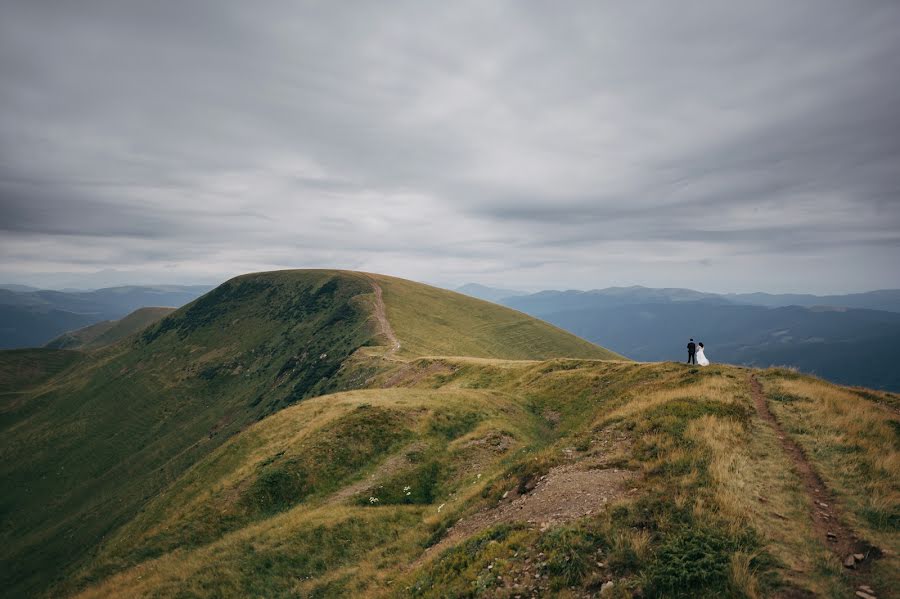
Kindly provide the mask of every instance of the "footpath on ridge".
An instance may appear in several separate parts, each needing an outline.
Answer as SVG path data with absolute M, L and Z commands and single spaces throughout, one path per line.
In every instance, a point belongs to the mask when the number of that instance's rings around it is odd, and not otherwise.
M 762 386 L 754 374 L 749 375 L 749 385 L 758 416 L 771 427 L 780 441 L 783 450 L 790 459 L 808 498 L 809 512 L 815 533 L 825 547 L 838 557 L 853 578 L 856 589 L 856 596 L 866 599 L 877 597 L 866 581 L 865 565 L 879 555 L 879 550 L 860 538 L 846 525 L 834 494 L 826 485 L 821 477 L 807 458 L 802 448 L 787 434 L 770 410 Z
M 381 287 L 373 277 L 366 275 L 372 285 L 375 296 L 374 315 L 379 324 L 380 331 L 387 339 L 390 345 L 390 349 L 388 350 L 386 355 L 392 355 L 399 351 L 401 344 L 393 330 L 387 317 L 385 305 L 383 299 L 383 292 Z

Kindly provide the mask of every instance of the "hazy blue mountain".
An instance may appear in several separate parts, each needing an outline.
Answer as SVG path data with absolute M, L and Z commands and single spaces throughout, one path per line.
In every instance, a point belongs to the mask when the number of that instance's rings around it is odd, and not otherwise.
M 17 292 L 21 292 L 38 291 L 39 288 L 27 286 L 27 285 L 14 284 L 10 284 L 0 283 L 0 290 L 5 290 Z
M 887 289 L 861 293 L 819 296 L 808 294 L 776 294 L 760 293 L 738 294 L 726 294 L 722 297 L 738 303 L 775 307 L 792 305 L 803 306 L 827 306 L 870 309 L 896 312 L 900 312 L 900 289 Z
M 53 309 L 45 310 L 25 306 L 7 305 L 0 304 L 0 349 L 9 349 L 31 347 L 37 347 L 65 332 L 85 327 L 98 321 L 94 316 Z
M 568 311 L 648 303 L 698 302 L 705 303 L 722 304 L 731 302 L 719 295 L 678 288 L 650 288 L 639 286 L 615 287 L 586 291 L 575 290 L 559 291 L 552 290 L 516 297 L 503 298 L 500 303 L 533 315 L 542 315 Z
M 506 298 L 528 295 L 527 292 L 491 287 L 475 283 L 468 283 L 457 288 L 454 290 L 460 293 L 488 301 L 497 303 Z
M 68 292 L 51 290 L 17 291 L 0 287 L 0 350 L 25 347 L 39 347 L 63 333 L 106 320 L 117 320 L 139 308 L 149 306 L 179 307 L 192 301 L 210 289 L 210 286 L 186 286 L 163 285 L 159 286 L 125 286 L 88 291 Z

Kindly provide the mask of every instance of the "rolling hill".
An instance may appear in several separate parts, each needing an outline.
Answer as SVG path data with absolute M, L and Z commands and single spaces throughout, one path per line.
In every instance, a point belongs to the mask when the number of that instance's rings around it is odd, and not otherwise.
M 846 596 L 863 584 L 882 598 L 898 587 L 899 397 L 894 394 L 841 388 L 791 371 L 635 363 L 522 313 L 444 290 L 380 275 L 339 271 L 286 271 L 239 276 L 129 338 L 88 353 L 49 349 L 0 353 L 2 403 L 2 553 L 4 593 L 11 596 L 436 597 L 586 596 L 604 591 L 605 596 Z
M 36 290 L 22 286 L 8 285 L 0 287 L 0 349 L 41 347 L 62 334 L 109 320 L 117 320 L 142 307 L 155 306 L 172 306 L 179 307 L 195 299 L 209 290 L 209 286 L 179 286 L 175 285 L 115 287 L 86 291 L 70 291 Z
M 32 394 L 3 405 L 4 438 L 2 475 L 13 491 L 3 494 L 2 512 L 17 516 L 16 531 L 4 530 L 3 560 L 28 564 L 3 585 L 27 588 L 45 575 L 42 565 L 66 559 L 73 541 L 87 547 L 132 517 L 140 504 L 176 479 L 185 469 L 230 436 L 265 416 L 308 397 L 362 384 L 361 373 L 343 366 L 361 348 L 388 342 L 383 324 L 377 317 L 385 311 L 394 319 L 404 355 L 416 351 L 489 357 L 542 358 L 571 355 L 600 358 L 616 355 L 517 312 L 450 292 L 386 277 L 330 271 L 290 271 L 243 276 L 228 282 L 125 342 L 101 349 Z M 376 304 L 376 288 L 380 296 L 383 285 L 385 302 Z
M 175 311 L 175 308 L 163 307 L 147 307 L 138 309 L 119 320 L 104 321 L 73 331 L 64 334 L 50 341 L 45 347 L 55 349 L 72 349 L 89 350 L 107 346 L 144 329 Z

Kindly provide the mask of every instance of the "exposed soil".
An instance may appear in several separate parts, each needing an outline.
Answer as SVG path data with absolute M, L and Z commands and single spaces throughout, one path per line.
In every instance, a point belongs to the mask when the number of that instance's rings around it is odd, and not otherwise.
M 629 491 L 627 483 L 636 477 L 636 473 L 627 470 L 611 468 L 580 469 L 576 463 L 553 468 L 539 480 L 533 490 L 520 496 L 516 487 L 511 488 L 497 506 L 480 512 L 457 522 L 442 540 L 428 549 L 419 561 L 431 555 L 435 555 L 484 529 L 503 523 L 516 521 L 530 524 L 543 530 L 601 511 L 610 502 L 637 490 Z
M 387 355 L 395 354 L 401 348 L 401 344 L 394 332 L 386 315 L 386 311 L 384 302 L 382 289 L 374 278 L 368 277 L 372 284 L 375 296 L 374 315 L 379 325 L 381 332 L 388 341 L 390 347 L 386 354 Z
M 751 374 L 749 378 L 749 385 L 758 416 L 773 429 L 780 441 L 784 452 L 789 457 L 809 499 L 809 511 L 815 533 L 825 547 L 831 550 L 845 566 L 845 571 L 852 575 L 855 585 L 865 584 L 867 567 L 871 560 L 880 556 L 880 550 L 858 536 L 845 524 L 834 494 L 826 485 L 807 458 L 801 447 L 787 435 L 780 424 L 769 409 L 765 395 L 757 378 Z
M 368 478 L 353 483 L 339 490 L 329 497 L 328 503 L 337 503 L 345 501 L 358 494 L 366 492 L 375 487 L 378 482 L 387 479 L 400 472 L 412 468 L 412 463 L 408 456 L 412 453 L 425 450 L 427 446 L 425 442 L 417 441 L 406 446 L 401 450 L 385 459 Z
M 438 361 L 434 361 L 424 366 L 417 362 L 410 362 L 403 366 L 383 382 L 381 386 L 385 388 L 400 387 L 413 387 L 417 385 L 427 378 L 437 374 L 450 375 L 456 372 L 456 367 L 449 366 L 443 362 Z

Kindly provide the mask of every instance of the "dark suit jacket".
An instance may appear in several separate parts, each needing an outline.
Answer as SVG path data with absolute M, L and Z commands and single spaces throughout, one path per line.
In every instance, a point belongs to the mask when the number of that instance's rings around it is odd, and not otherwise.
M 691 342 L 687 344 L 687 348 L 690 355 L 696 353 L 696 344 L 692 342 Z

